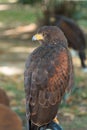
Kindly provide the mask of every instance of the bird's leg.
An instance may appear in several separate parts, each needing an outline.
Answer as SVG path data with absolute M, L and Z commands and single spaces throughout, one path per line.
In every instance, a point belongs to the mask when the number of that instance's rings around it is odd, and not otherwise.
M 57 116 L 53 119 L 53 122 L 57 123 L 58 125 L 59 123 Z

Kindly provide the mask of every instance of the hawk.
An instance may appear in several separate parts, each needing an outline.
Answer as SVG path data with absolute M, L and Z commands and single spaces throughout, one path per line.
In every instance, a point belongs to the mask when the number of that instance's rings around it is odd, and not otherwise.
M 35 129 L 31 127 L 34 126 L 34 125 L 38 127 L 45 125 L 45 126 L 51 122 L 56 117 L 59 105 L 65 92 L 70 90 L 72 86 L 73 80 L 73 70 L 72 61 L 68 48 L 68 44 L 66 39 L 63 33 L 58 27 L 54 26 L 42 26 L 38 31 L 36 35 L 34 35 L 32 39 L 35 40 L 39 41 L 41 45 L 32 52 L 29 56 L 26 62 L 24 76 L 24 82 L 26 97 L 26 114 L 28 122 L 28 128 L 29 126 L 30 130 L 34 130 Z

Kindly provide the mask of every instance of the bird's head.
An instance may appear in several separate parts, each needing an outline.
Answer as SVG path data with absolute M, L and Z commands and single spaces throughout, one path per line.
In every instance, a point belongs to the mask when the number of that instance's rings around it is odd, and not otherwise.
M 64 42 L 66 45 L 67 43 L 67 41 L 62 31 L 56 26 L 45 26 L 41 27 L 38 31 L 37 34 L 32 37 L 33 42 L 34 41 L 38 41 L 42 44 L 46 44 L 44 45 L 51 44 L 55 44 L 61 42 L 59 43 Z

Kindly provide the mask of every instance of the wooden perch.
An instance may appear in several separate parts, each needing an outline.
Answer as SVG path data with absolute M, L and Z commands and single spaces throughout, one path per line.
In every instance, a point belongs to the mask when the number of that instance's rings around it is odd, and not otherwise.
M 8 107 L 4 105 L 0 104 L 0 130 L 22 130 L 22 123 L 20 118 L 19 118 L 15 112 L 14 112 Z
M 9 98 L 4 90 L 0 88 L 0 104 L 5 104 L 3 105 L 9 106 L 10 104 Z

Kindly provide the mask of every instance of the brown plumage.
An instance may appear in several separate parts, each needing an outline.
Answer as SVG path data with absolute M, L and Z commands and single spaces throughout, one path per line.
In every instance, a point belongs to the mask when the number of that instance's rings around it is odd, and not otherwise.
M 64 33 L 68 41 L 68 46 L 71 48 L 76 49 L 74 50 L 78 51 L 79 56 L 80 58 L 81 64 L 83 68 L 86 68 L 85 62 L 86 56 L 85 51 L 86 47 L 86 43 L 85 38 L 83 32 L 80 28 L 74 21 L 69 18 L 59 15 L 57 16 L 55 16 L 55 20 L 54 25 L 57 25 Z
M 70 89 L 72 85 L 73 74 L 72 63 L 71 57 L 67 46 L 67 41 L 63 33 L 58 27 L 54 26 L 43 26 L 33 38 L 33 40 L 39 40 L 41 44 L 38 48 L 34 50 L 28 58 L 26 64 L 24 76 L 25 89 L 26 97 L 26 112 L 28 120 L 29 120 L 34 124 L 38 126 L 41 126 L 47 124 L 52 121 L 55 117 L 57 113 L 58 107 L 60 103 L 65 92 L 66 91 Z

